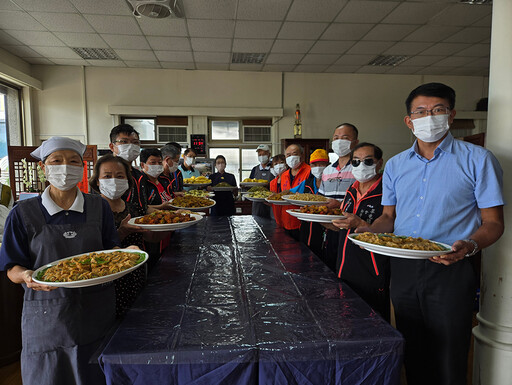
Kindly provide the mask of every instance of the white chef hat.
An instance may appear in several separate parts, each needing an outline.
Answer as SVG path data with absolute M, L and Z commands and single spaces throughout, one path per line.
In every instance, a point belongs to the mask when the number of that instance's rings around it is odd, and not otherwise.
M 80 141 L 64 137 L 51 137 L 50 139 L 46 140 L 35 150 L 30 155 L 35 158 L 40 160 L 44 160 L 51 154 L 56 151 L 61 150 L 72 150 L 76 152 L 83 158 L 83 155 L 86 149 L 86 145 L 82 144 Z

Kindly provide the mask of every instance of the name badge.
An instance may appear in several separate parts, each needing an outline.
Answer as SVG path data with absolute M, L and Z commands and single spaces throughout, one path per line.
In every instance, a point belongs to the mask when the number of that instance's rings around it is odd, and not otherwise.
M 78 234 L 74 231 L 68 231 L 63 233 L 64 238 L 69 239 L 75 238 L 77 235 Z

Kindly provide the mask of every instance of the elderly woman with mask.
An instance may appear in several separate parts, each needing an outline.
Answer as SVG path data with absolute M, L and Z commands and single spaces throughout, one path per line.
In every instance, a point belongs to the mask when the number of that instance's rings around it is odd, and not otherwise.
M 382 193 L 382 176 L 379 172 L 383 165 L 382 150 L 374 144 L 368 143 L 360 143 L 354 149 L 351 156 L 352 172 L 356 180 L 348 189 L 341 207 L 346 219 L 332 221 L 336 229 L 340 229 L 340 240 L 335 272 L 337 277 L 348 283 L 354 291 L 385 319 L 389 322 L 390 318 L 390 295 L 389 291 L 390 277 L 390 264 L 389 257 L 367 251 L 349 241 L 347 236 L 355 231 L 357 227 L 368 226 L 382 214 L 383 207 L 381 203 Z
M 40 164 L 50 184 L 41 196 L 19 202 L 10 213 L 5 226 L 5 235 L 0 253 L 0 270 L 6 270 L 11 281 L 23 285 L 25 291 L 22 321 L 22 342 L 21 365 L 23 382 L 27 384 L 103 384 L 105 380 L 99 365 L 89 364 L 90 359 L 115 321 L 115 296 L 113 284 L 71 289 L 51 287 L 34 282 L 31 277 L 34 270 L 46 264 L 72 255 L 113 248 L 120 244 L 111 210 L 107 202 L 98 195 L 83 194 L 76 186 L 83 179 L 83 156 L 86 146 L 78 141 L 61 137 L 53 137 L 46 141 L 30 155 L 41 160 Z

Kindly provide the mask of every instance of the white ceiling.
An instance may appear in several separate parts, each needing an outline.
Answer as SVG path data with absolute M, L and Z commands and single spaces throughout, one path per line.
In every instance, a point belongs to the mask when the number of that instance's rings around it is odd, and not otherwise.
M 32 64 L 102 66 L 152 68 L 351 73 L 430 74 L 488 76 L 489 66 L 492 6 L 460 4 L 458 0 L 409 0 L 405 1 L 371 0 L 182 0 L 186 19 L 155 19 L 144 17 L 138 19 L 132 15 L 130 5 L 124 0 L 0 0 L 0 47 Z M 112 48 L 121 60 L 83 60 L 69 47 Z M 231 52 L 267 53 L 263 64 L 231 64 Z M 409 55 L 409 59 L 396 66 L 370 66 L 366 64 L 378 55 Z

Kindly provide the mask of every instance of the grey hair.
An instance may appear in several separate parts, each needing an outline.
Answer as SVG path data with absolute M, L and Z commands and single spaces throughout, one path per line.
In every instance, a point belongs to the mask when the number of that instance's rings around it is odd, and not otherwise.
M 172 159 L 176 158 L 176 157 L 181 155 L 181 150 L 176 147 L 175 145 L 167 144 L 160 149 L 162 154 L 165 159 L 165 157 L 169 157 Z

